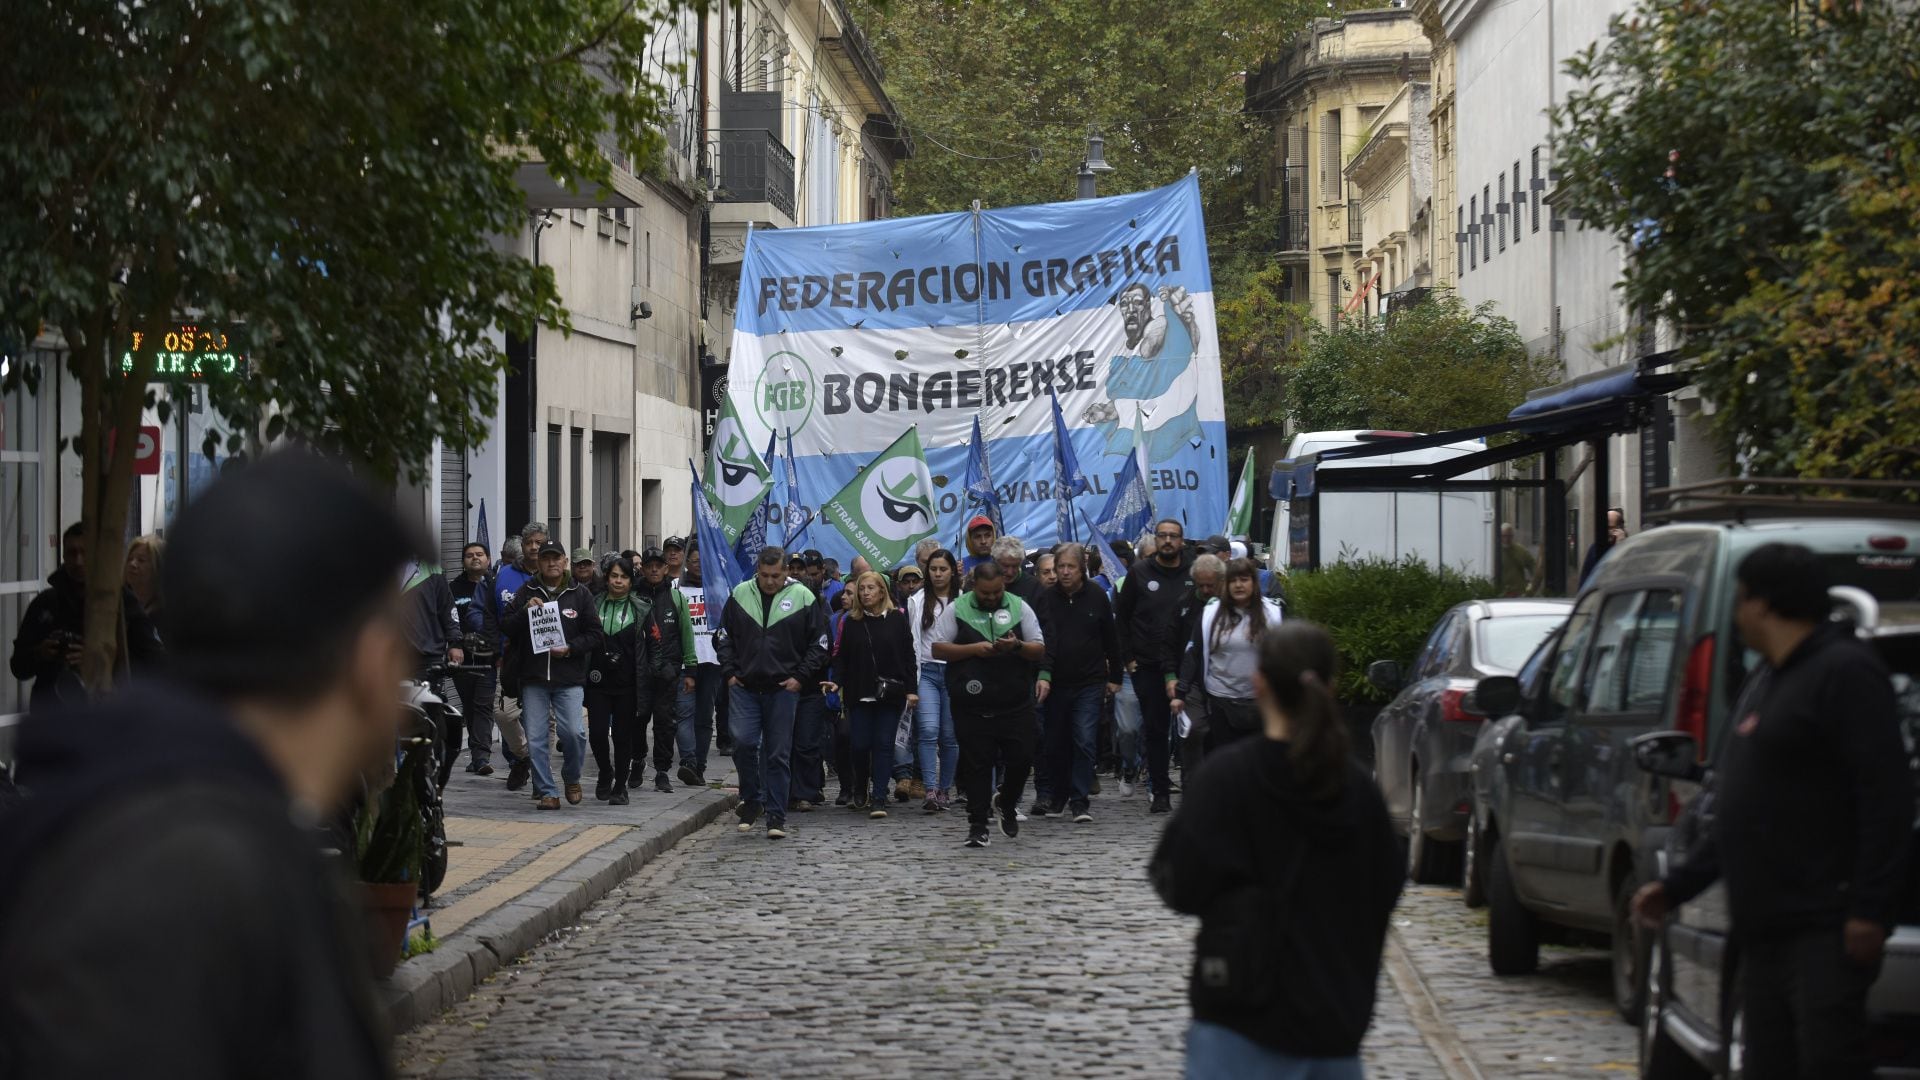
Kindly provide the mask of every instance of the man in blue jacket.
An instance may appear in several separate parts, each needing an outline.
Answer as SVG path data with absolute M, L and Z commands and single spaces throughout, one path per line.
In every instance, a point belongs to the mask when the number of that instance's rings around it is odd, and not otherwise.
M 730 688 L 730 718 L 741 791 L 740 831 L 748 832 L 765 809 L 768 839 L 785 839 L 795 713 L 802 688 L 817 683 L 827 664 L 827 632 L 825 606 L 807 586 L 787 580 L 783 551 L 769 545 L 758 554 L 755 578 L 736 587 L 726 605 L 714 642 L 721 670 Z

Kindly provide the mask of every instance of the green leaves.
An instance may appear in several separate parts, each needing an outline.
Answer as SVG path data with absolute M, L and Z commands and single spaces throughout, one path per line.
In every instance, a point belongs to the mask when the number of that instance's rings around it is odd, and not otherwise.
M 1633 20 L 1616 19 L 1608 42 L 1568 65 L 1582 83 L 1554 113 L 1561 198 L 1582 209 L 1586 224 L 1609 231 L 1630 246 L 1623 290 L 1631 306 L 1667 318 L 1681 330 L 1698 386 L 1715 405 L 1714 425 L 1749 471 L 1761 474 L 1876 477 L 1912 475 L 1920 402 L 1911 391 L 1920 336 L 1911 294 L 1901 288 L 1916 270 L 1914 179 L 1920 120 L 1910 104 L 1920 98 L 1920 23 L 1903 4 L 1870 4 L 1820 13 L 1770 0 L 1708 0 L 1685 4 L 1647 2 Z
M 1547 356 L 1530 356 L 1511 321 L 1494 315 L 1491 303 L 1472 311 L 1450 290 L 1385 318 L 1346 317 L 1331 331 L 1315 325 L 1301 361 L 1288 373 L 1286 401 L 1296 423 L 1305 430 L 1382 428 L 1431 432 L 1498 422 L 1525 399 L 1526 392 L 1555 380 L 1558 366 Z
M 1395 660 L 1408 669 L 1426 638 L 1443 613 L 1459 602 L 1498 595 L 1494 583 L 1486 579 L 1466 577 L 1449 570 L 1436 571 L 1413 557 L 1397 563 L 1377 558 L 1360 561 L 1334 563 L 1314 571 L 1296 572 L 1287 578 L 1288 616 L 1307 619 L 1326 627 L 1333 638 L 1340 660 L 1335 694 L 1344 702 L 1386 702 L 1389 698 L 1365 680 L 1366 666 L 1376 660 Z

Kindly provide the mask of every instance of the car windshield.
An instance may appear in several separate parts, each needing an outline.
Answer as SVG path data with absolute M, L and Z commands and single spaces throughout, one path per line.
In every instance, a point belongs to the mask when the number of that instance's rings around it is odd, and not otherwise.
M 1564 615 L 1515 615 L 1482 619 L 1478 625 L 1477 653 L 1480 668 L 1503 674 L 1517 671 L 1545 638 L 1566 619 Z

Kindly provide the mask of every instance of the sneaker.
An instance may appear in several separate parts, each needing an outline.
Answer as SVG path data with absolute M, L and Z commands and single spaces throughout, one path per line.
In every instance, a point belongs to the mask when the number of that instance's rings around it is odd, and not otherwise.
M 733 753 L 733 744 L 729 741 L 721 741 L 716 743 L 715 749 L 720 756 L 725 757 L 731 757 Z
M 1096 775 L 1092 780 L 1088 794 L 1098 796 L 1101 792 L 1101 786 L 1099 777 Z
M 788 834 L 783 819 L 769 819 L 766 836 L 770 840 L 777 840 L 786 838 Z
M 937 794 L 938 798 L 938 811 L 945 812 L 949 810 L 952 804 L 952 792 L 948 789 L 940 789 Z
M 842 790 L 837 794 L 835 801 L 835 805 L 843 807 L 848 806 L 850 802 L 850 796 L 848 791 Z
M 858 811 L 867 809 L 870 805 L 868 796 L 864 794 L 860 794 L 853 797 L 852 801 L 846 804 L 852 810 Z
M 654 786 L 656 791 L 663 793 L 672 793 L 674 790 L 666 772 L 664 770 L 656 772 L 654 780 Z
M 1056 811 L 1050 801 L 1037 798 L 1028 811 L 1028 816 L 1033 818 L 1042 819 L 1055 815 Z
M 744 802 L 736 807 L 735 813 L 740 823 L 738 827 L 740 832 L 749 832 L 762 812 L 761 804 L 757 802 Z
M 485 776 L 489 776 L 494 775 L 495 770 L 489 763 L 483 762 L 472 770 L 476 775 Z
M 565 795 L 568 803 L 574 805 L 581 803 L 583 796 L 582 787 L 578 782 L 565 784 Z
M 637 788 L 644 786 L 646 779 L 646 768 L 641 765 L 637 765 L 632 768 L 627 780 L 630 787 Z
M 990 835 L 988 829 L 984 826 L 972 826 L 965 846 L 969 848 L 984 848 L 990 846 Z
M 1074 808 L 1072 812 L 1073 820 L 1076 824 L 1090 823 L 1093 819 L 1089 808 L 1085 803 Z
M 701 786 L 702 782 L 698 772 L 689 764 L 684 763 L 679 766 L 678 776 L 682 783 L 688 786 Z
M 812 812 L 815 808 L 813 803 L 805 799 L 794 801 L 792 809 L 797 812 L 806 813 Z
M 595 792 L 597 801 L 607 801 L 615 785 L 611 776 L 603 773 L 597 778 Z
M 1119 781 L 1119 793 L 1122 798 L 1131 797 L 1134 792 L 1134 784 L 1130 779 L 1123 777 Z
M 928 796 L 924 801 L 922 805 L 923 812 L 930 814 L 939 812 L 942 808 L 940 804 L 937 792 L 929 792 Z
M 531 778 L 531 762 L 524 759 L 510 763 L 509 773 L 506 785 L 506 789 L 511 792 L 519 791 L 527 785 Z
M 629 805 L 630 801 L 627 787 L 623 784 L 616 784 L 613 788 L 607 801 L 611 805 L 622 806 Z
M 888 811 L 881 805 L 875 805 L 868 814 L 870 820 L 880 820 L 888 817 Z
M 1000 819 L 1000 830 L 1007 838 L 1016 838 L 1019 834 L 1019 815 L 1002 815 Z
M 1166 813 L 1170 812 L 1170 800 L 1169 796 L 1165 794 L 1154 796 L 1150 806 L 1150 813 Z

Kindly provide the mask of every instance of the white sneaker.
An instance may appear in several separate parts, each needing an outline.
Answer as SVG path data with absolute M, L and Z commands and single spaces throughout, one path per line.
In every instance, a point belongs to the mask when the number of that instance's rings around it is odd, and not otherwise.
M 1123 778 L 1119 782 L 1119 793 L 1121 797 L 1129 797 L 1133 795 L 1134 791 L 1134 785 Z
M 1029 820 L 1028 816 L 1023 812 L 1016 810 L 1015 819 L 1018 822 L 1025 822 Z

